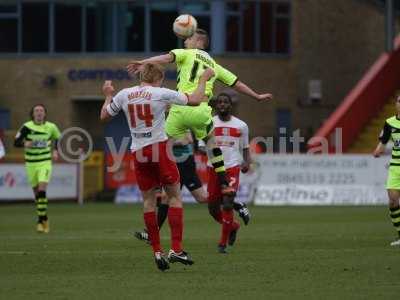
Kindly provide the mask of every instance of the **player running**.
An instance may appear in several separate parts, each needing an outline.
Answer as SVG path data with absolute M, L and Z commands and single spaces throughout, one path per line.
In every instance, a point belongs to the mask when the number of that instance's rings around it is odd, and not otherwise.
M 123 110 L 129 123 L 132 138 L 131 151 L 133 151 L 135 172 L 139 187 L 142 194 L 144 206 L 144 220 L 152 246 L 157 267 L 163 271 L 169 268 L 168 262 L 164 257 L 160 242 L 159 229 L 155 212 L 156 202 L 156 189 L 161 185 L 165 190 L 169 200 L 168 220 L 171 232 L 171 249 L 168 255 L 168 259 L 170 263 L 178 262 L 189 265 L 193 264 L 192 258 L 182 248 L 183 222 L 183 214 L 182 201 L 179 189 L 179 173 L 175 164 L 167 150 L 167 136 L 164 129 L 165 117 L 165 110 L 169 104 L 184 105 L 197 105 L 206 99 L 204 92 L 206 83 L 214 74 L 211 69 L 205 70 L 200 78 L 198 87 L 190 95 L 160 87 L 164 78 L 164 73 L 158 65 L 152 64 L 146 64 L 140 74 L 140 85 L 122 90 L 113 98 L 114 89 L 110 81 L 106 81 L 103 87 L 103 92 L 106 98 L 101 111 L 100 120 L 105 121 L 117 115 L 119 111 Z
M 373 153 L 374 157 L 379 157 L 385 151 L 385 147 L 389 140 L 393 141 L 394 145 L 392 149 L 392 153 L 386 185 L 389 201 L 390 218 L 398 234 L 398 238 L 389 245 L 394 246 L 400 246 L 400 207 L 399 203 L 400 195 L 400 95 L 396 99 L 396 106 L 397 114 L 394 116 L 386 120 L 382 131 L 379 137 L 380 141 Z
M 228 94 L 222 93 L 218 95 L 215 103 L 215 107 L 217 115 L 213 118 L 215 129 L 215 135 L 216 143 L 222 150 L 224 156 L 230 185 L 237 191 L 239 184 L 240 171 L 246 173 L 249 169 L 251 161 L 249 146 L 249 131 L 246 123 L 232 115 L 232 99 Z M 216 221 L 222 225 L 221 235 L 218 247 L 219 253 L 226 253 L 227 244 L 232 246 L 236 239 L 237 231 L 239 230 L 240 224 L 234 220 L 233 211 L 233 197 L 226 196 L 222 194 L 216 182 L 218 177 L 209 161 L 208 163 L 208 175 L 209 179 L 208 190 L 208 205 L 209 211 Z
M 46 194 L 47 186 L 50 180 L 52 171 L 52 158 L 58 161 L 58 153 L 57 148 L 59 139 L 61 134 L 57 126 L 53 123 L 46 120 L 47 112 L 44 104 L 36 104 L 30 111 L 31 120 L 23 124 L 16 135 L 14 143 L 14 147 L 24 147 L 25 157 L 25 163 L 28 181 L 32 187 L 35 198 L 38 219 L 36 227 L 38 233 L 49 233 L 50 227 L 47 213 L 48 203 L 48 199 Z M 52 150 L 52 144 L 54 141 L 54 150 Z
M 272 94 L 258 94 L 237 78 L 233 73 L 219 65 L 205 50 L 209 44 L 209 38 L 207 32 L 201 29 L 197 29 L 194 35 L 188 38 L 184 42 L 186 49 L 177 49 L 173 50 L 167 54 L 156 56 L 140 61 L 131 61 L 127 68 L 130 73 L 138 72 L 143 64 L 150 63 L 167 64 L 176 62 L 178 72 L 177 85 L 178 91 L 186 93 L 192 93 L 196 88 L 203 69 L 210 68 L 214 70 L 215 76 L 208 81 L 206 85 L 206 94 L 209 99 L 212 99 L 214 83 L 217 80 L 228 86 L 232 87 L 239 92 L 254 98 L 259 101 L 272 99 Z M 169 137 L 176 139 L 180 139 L 184 137 L 188 130 L 192 131 L 198 140 L 205 140 L 207 147 L 207 153 L 211 163 L 216 173 L 223 194 L 229 195 L 233 195 L 234 191 L 229 185 L 226 176 L 224 161 L 221 149 L 215 144 L 211 108 L 207 103 L 203 103 L 197 107 L 184 107 L 173 105 L 169 113 L 166 123 L 166 131 Z

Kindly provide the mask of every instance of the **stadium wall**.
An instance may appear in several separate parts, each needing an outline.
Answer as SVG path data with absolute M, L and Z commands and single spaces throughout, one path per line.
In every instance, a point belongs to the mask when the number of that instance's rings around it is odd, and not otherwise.
M 384 46 L 384 14 L 374 6 L 360 1 L 339 0 L 335 1 L 319 0 L 292 1 L 291 52 L 289 56 L 240 56 L 226 55 L 216 59 L 237 74 L 241 80 L 248 83 L 258 91 L 270 91 L 274 93 L 275 99 L 273 103 L 265 104 L 257 104 L 245 97 L 240 97 L 238 115 L 249 123 L 252 136 L 276 135 L 276 114 L 279 109 L 290 110 L 292 117 L 292 129 L 300 128 L 304 131 L 310 128 L 315 130 L 329 115 L 372 62 L 377 58 Z M 15 129 L 27 118 L 27 114 L 33 103 L 42 102 L 48 106 L 50 119 L 59 124 L 61 128 L 77 125 L 88 129 L 92 135 L 102 137 L 104 128 L 97 121 L 98 113 L 101 106 L 101 78 L 84 80 L 70 80 L 69 75 L 72 70 L 123 70 L 128 61 L 137 57 L 124 55 L 101 56 L 62 56 L 0 57 L 0 79 L 3 87 L 0 91 L 0 106 L 11 108 L 11 127 Z M 317 103 L 310 103 L 308 83 L 313 79 L 322 80 L 322 100 Z M 130 80 L 115 80 L 116 89 L 131 85 Z M 172 79 L 167 81 L 167 86 L 174 88 L 176 83 Z M 224 88 L 219 85 L 217 92 Z

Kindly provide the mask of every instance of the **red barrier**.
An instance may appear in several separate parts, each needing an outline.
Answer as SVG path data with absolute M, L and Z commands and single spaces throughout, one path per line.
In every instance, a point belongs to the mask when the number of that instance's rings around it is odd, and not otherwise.
M 382 107 L 400 86 L 400 37 L 397 37 L 395 45 L 395 50 L 390 53 L 383 53 L 355 86 L 312 138 L 308 141 L 308 146 L 310 150 L 318 148 L 322 148 L 321 139 L 325 139 L 328 143 L 329 153 L 335 153 L 340 151 L 339 146 L 334 142 L 335 130 L 342 127 L 342 136 L 341 147 L 344 152 L 349 148 L 351 144 L 370 119 L 378 114 Z

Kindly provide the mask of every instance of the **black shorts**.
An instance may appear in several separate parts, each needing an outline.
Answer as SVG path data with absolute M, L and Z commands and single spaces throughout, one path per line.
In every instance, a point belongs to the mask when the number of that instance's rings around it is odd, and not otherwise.
M 181 190 L 184 185 L 190 191 L 192 191 L 202 187 L 202 184 L 200 180 L 196 171 L 196 167 L 194 157 L 195 156 L 191 155 L 183 162 L 181 162 L 177 163 L 178 169 L 180 174 L 180 178 Z

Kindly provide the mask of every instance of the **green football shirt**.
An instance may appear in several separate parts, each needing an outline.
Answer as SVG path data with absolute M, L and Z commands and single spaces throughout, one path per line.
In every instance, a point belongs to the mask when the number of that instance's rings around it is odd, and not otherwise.
M 207 83 L 205 93 L 209 99 L 213 96 L 213 89 L 215 81 L 217 80 L 229 86 L 234 86 L 238 79 L 236 75 L 221 66 L 205 51 L 198 49 L 175 49 L 170 52 L 174 57 L 175 62 L 177 66 L 178 77 L 177 78 L 177 87 L 178 91 L 189 94 L 195 91 L 198 85 L 199 79 L 206 68 L 210 68 L 214 70 L 215 74 Z
M 46 161 L 51 161 L 52 156 L 51 153 L 51 145 L 53 140 L 58 140 L 61 135 L 59 130 L 57 126 L 53 123 L 47 121 L 42 124 L 35 124 L 33 121 L 29 121 L 24 124 L 18 132 L 16 138 L 16 144 L 21 146 L 24 140 L 28 141 L 32 141 L 32 147 L 28 148 L 25 148 L 25 159 L 26 163 L 36 163 Z

